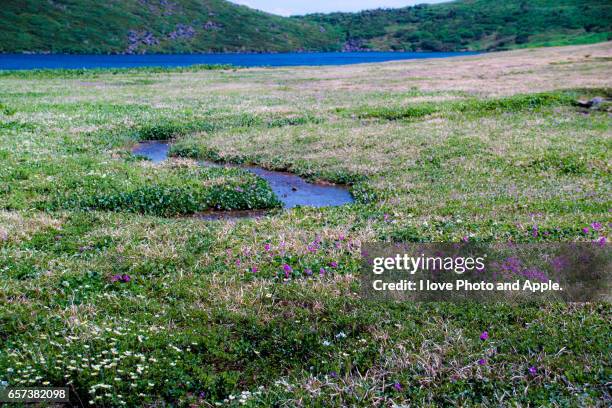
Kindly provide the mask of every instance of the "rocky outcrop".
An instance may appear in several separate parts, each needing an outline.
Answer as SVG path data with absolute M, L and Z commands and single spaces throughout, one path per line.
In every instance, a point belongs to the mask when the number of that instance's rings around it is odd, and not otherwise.
M 219 30 L 224 27 L 223 26 L 222 24 L 214 22 L 209 20 L 209 21 L 204 24 L 203 27 L 206 30 L 210 30 L 208 31 L 215 30 Z
M 142 46 L 151 46 L 159 44 L 159 40 L 150 32 L 145 30 L 140 31 L 138 30 L 128 30 L 128 46 L 125 52 L 128 54 L 132 54 L 137 53 L 139 48 Z
M 349 39 L 343 44 L 342 51 L 345 52 L 353 52 L 368 51 L 368 49 L 363 47 L 363 41 L 360 39 Z
M 196 30 L 192 26 L 178 23 L 175 27 L 175 30 L 168 34 L 168 38 L 172 40 L 191 39 L 196 35 Z

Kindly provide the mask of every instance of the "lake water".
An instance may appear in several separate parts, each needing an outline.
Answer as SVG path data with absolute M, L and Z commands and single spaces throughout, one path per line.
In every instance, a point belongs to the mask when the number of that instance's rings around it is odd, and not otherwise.
M 310 66 L 341 65 L 382 62 L 388 61 L 433 58 L 443 58 L 479 54 L 475 52 L 332 52 L 328 53 L 281 53 L 259 54 L 247 53 L 215 54 L 123 55 L 65 55 L 61 54 L 45 55 L 10 54 L 0 54 L 0 70 L 16 70 L 50 68 L 76 69 L 81 68 L 124 68 L 150 66 L 169 67 L 188 66 L 198 64 L 228 64 L 245 67 L 271 66 L 275 67 L 290 66 Z

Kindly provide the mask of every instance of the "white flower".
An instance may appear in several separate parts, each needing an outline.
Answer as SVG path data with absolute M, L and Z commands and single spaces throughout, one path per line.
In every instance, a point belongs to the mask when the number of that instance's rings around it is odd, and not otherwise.
M 328 341 L 326 340 L 321 343 L 325 346 L 329 346 L 332 344 Z

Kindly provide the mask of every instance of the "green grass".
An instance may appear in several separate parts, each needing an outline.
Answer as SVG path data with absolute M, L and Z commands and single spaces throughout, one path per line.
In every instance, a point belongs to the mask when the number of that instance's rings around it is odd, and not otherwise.
M 481 116 L 487 113 L 517 113 L 523 111 L 531 111 L 547 107 L 562 106 L 575 106 L 577 95 L 584 94 L 583 90 L 569 90 L 569 91 L 519 95 L 501 98 L 481 99 L 466 99 L 458 102 L 436 103 L 420 103 L 412 106 L 398 107 L 363 107 L 354 112 L 346 111 L 342 109 L 337 111 L 365 119 L 407 120 L 423 118 L 436 113 L 447 112 L 456 112 L 465 115 L 472 115 Z M 609 94 L 609 90 L 587 90 L 587 93 Z
M 43 69 L 21 70 L 0 70 L 0 78 L 7 77 L 28 79 L 43 78 L 94 78 L 102 75 L 139 74 L 160 74 L 164 73 L 193 72 L 212 70 L 230 70 L 234 71 L 241 68 L 237 66 L 226 64 L 195 64 L 190 66 L 180 67 L 143 67 L 121 68 L 90 68 L 68 69 Z M 146 80 L 141 79 L 139 83 L 147 84 Z
M 584 111 L 573 103 L 578 99 L 610 95 L 605 88 L 609 61 L 593 58 L 567 71 L 564 65 L 542 62 L 534 74 L 509 73 L 477 82 L 480 66 L 495 57 L 498 64 L 516 65 L 514 53 L 462 60 L 341 67 L 222 71 L 96 72 L 94 82 L 61 75 L 20 74 L 0 77 L 0 379 L 21 386 L 69 386 L 85 405 L 104 406 L 208 406 L 216 403 L 252 406 L 550 406 L 605 406 L 611 367 L 610 302 L 575 304 L 376 303 L 359 297 L 360 246 L 368 242 L 458 242 L 466 237 L 477 242 L 541 242 L 592 241 L 610 237 L 610 115 L 605 109 Z M 278 202 L 265 182 L 244 170 L 198 166 L 194 159 L 257 164 L 266 168 L 289 170 L 310 179 L 349 183 L 357 203 L 343 207 L 276 210 L 259 219 L 204 221 L 188 215 L 210 209 L 277 208 Z M 170 139 L 172 158 L 165 164 L 154 164 L 130 153 L 135 142 L 148 139 Z M 474 76 L 440 86 L 451 68 Z M 397 75 L 415 65 L 432 77 L 421 79 Z M 531 91 L 514 92 L 515 83 L 528 83 Z M 550 58 L 543 49 L 529 58 Z M 566 58 L 559 49 L 550 63 Z M 486 342 L 478 338 L 485 329 L 491 336 Z M 581 89 L 564 90 L 559 81 Z

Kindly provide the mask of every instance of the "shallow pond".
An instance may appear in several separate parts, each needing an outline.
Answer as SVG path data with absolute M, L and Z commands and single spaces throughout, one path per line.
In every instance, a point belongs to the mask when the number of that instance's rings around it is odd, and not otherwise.
M 154 163 L 158 163 L 167 159 L 169 150 L 169 146 L 168 143 L 161 142 L 157 141 L 146 141 L 138 144 L 131 152 L 136 155 L 145 157 L 149 159 Z
M 338 206 L 354 202 L 353 198 L 346 187 L 334 185 L 311 183 L 294 174 L 267 170 L 256 166 L 242 166 L 226 165 L 226 166 L 243 168 L 266 180 L 273 191 L 282 202 L 284 208 L 293 208 L 299 206 L 319 207 Z M 161 141 L 147 141 L 138 144 L 133 150 L 134 154 L 146 157 L 157 164 L 168 157 L 169 146 L 167 142 Z M 207 213 L 200 218 L 206 219 L 227 219 L 251 217 L 255 214 L 262 215 L 261 211 L 234 211 L 230 212 L 213 212 Z M 200 162 L 206 166 L 219 166 L 219 164 L 207 162 Z

